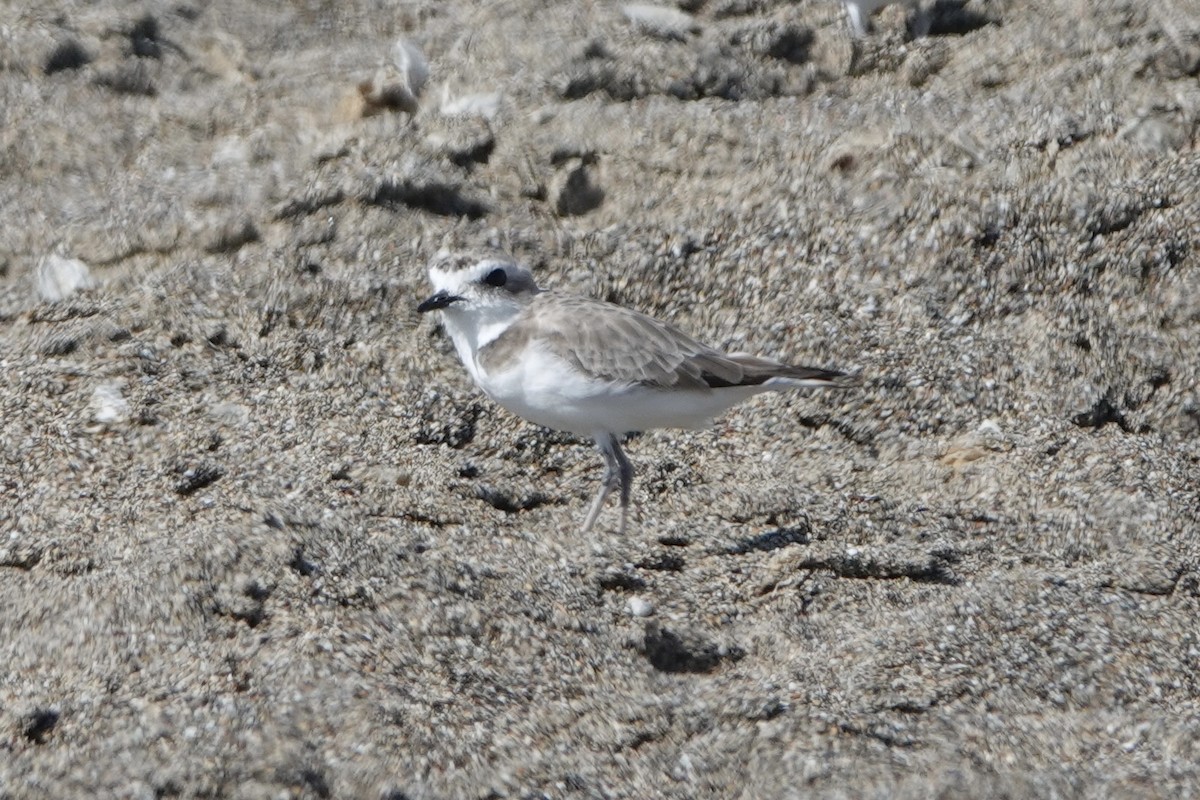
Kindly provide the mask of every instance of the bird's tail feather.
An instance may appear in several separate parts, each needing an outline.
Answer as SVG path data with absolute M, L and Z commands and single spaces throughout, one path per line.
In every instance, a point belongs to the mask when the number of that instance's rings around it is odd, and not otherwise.
M 795 377 L 784 375 L 769 378 L 761 385 L 774 388 L 831 388 L 838 389 L 851 388 L 861 385 L 860 376 L 829 370 L 820 370 L 821 375 L 805 377 Z
M 774 360 L 745 354 L 731 354 L 727 358 L 742 368 L 742 379 L 733 385 L 746 386 L 753 386 L 757 385 L 776 388 L 849 388 L 860 384 L 859 375 L 852 375 L 839 371 L 813 367 L 788 365 Z

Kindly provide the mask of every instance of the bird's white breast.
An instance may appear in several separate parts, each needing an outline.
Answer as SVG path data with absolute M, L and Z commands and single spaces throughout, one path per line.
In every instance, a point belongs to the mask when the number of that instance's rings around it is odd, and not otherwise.
M 519 417 L 546 427 L 589 436 L 605 433 L 619 434 L 661 428 L 698 428 L 707 426 L 713 417 L 752 395 L 775 387 L 765 385 L 714 390 L 702 389 L 672 390 L 608 380 L 586 373 L 534 337 L 522 348 L 509 351 L 503 361 L 480 358 L 481 351 L 514 324 L 520 310 L 496 308 L 445 314 L 445 326 L 463 364 L 477 385 L 496 403 Z
M 618 434 L 660 428 L 702 428 L 710 424 L 713 417 L 764 387 L 733 388 L 718 391 L 704 390 L 669 391 L 637 384 L 626 384 L 590 376 L 534 339 L 508 363 L 487 370 L 477 363 L 468 367 L 477 383 L 492 400 L 512 413 L 538 425 L 593 437 L 601 433 Z

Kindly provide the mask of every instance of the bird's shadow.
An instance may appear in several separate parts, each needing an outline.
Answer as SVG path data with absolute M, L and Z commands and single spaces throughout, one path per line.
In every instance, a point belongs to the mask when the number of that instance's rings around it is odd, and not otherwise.
M 782 527 L 753 536 L 745 537 L 734 542 L 726 549 L 726 553 L 732 555 L 741 555 L 753 552 L 769 552 L 793 545 L 800 544 L 807 544 L 811 541 L 808 527 Z

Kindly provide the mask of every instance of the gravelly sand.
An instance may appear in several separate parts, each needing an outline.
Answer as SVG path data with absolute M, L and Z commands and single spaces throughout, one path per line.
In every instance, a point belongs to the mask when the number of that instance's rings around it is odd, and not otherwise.
M 903 7 L 882 10 L 873 36 L 852 42 L 837 2 L 690 0 L 669 17 L 607 3 L 236 3 L 0 3 L 0 797 L 743 797 L 1182 797 L 1200 793 L 1200 567 L 1196 517 L 1200 504 L 1200 4 L 1010 0 L 937 3 L 929 37 L 911 40 Z M 620 538 L 611 507 L 588 540 L 576 532 L 601 467 L 587 443 L 527 425 L 494 408 L 472 387 L 440 331 L 414 313 L 437 249 L 494 246 L 531 263 L 543 284 L 618 301 L 664 317 L 716 345 L 862 372 L 864 387 L 852 392 L 755 398 L 704 432 L 650 432 L 630 442 L 640 519 Z M 401 37 L 426 53 L 431 75 L 415 114 L 390 54 Z M 92 284 L 51 303 L 37 277 L 53 255 L 86 263 Z M 445 115 L 455 104 L 496 114 Z

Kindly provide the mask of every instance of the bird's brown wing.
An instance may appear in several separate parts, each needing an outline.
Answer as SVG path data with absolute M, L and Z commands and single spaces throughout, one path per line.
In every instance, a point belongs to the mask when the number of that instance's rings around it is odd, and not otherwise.
M 670 325 L 638 312 L 594 299 L 545 293 L 537 296 L 515 323 L 485 349 L 481 356 L 497 362 L 523 349 L 533 340 L 584 373 L 610 382 L 666 389 L 691 389 L 700 390 L 761 384 L 772 378 L 787 378 L 819 385 L 841 374 L 807 367 L 793 367 L 766 358 L 725 354 L 699 342 Z

